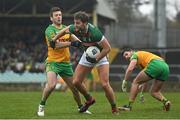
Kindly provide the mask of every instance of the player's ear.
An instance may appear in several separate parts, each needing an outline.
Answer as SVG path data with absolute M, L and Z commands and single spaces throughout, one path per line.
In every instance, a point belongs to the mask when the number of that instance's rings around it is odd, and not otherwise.
M 50 20 L 53 21 L 53 19 L 54 18 L 50 17 Z

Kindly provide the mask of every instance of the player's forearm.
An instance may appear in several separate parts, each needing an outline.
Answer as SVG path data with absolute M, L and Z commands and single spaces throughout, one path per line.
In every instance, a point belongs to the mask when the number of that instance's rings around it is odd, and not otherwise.
M 128 80 L 130 76 L 132 73 L 132 72 L 136 66 L 137 62 L 137 61 L 138 60 L 135 59 L 131 60 L 131 61 L 126 71 L 125 78 L 125 80 Z
M 126 70 L 126 71 L 124 79 L 127 80 L 128 80 L 132 72 L 132 70 Z
M 57 41 L 56 40 L 64 35 L 65 35 L 65 34 L 68 29 L 68 28 L 69 27 L 65 28 L 59 31 L 55 37 L 54 36 L 53 41 Z
M 102 49 L 102 51 L 100 52 L 101 53 L 97 55 L 96 60 L 98 61 L 102 59 L 103 57 L 107 56 L 108 52 L 109 53 L 111 49 L 110 47 L 107 48 Z
M 97 55 L 96 60 L 98 61 L 104 57 L 107 56 L 108 52 L 109 53 L 111 49 L 111 47 L 109 43 L 105 37 L 104 36 L 102 41 L 101 39 L 101 42 L 98 44 L 103 48 L 101 52 L 99 52 L 101 53 Z
M 62 48 L 69 47 L 71 44 L 71 42 L 56 42 L 55 48 Z
M 80 39 L 73 34 L 71 34 L 71 41 L 80 41 Z
M 57 33 L 57 35 L 52 39 L 55 41 L 59 38 L 63 36 L 65 33 L 65 31 L 61 31 Z

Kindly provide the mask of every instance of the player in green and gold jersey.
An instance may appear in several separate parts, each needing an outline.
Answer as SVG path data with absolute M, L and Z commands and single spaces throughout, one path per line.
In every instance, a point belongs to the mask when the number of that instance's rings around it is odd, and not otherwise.
M 167 111 L 169 111 L 171 103 L 170 101 L 163 96 L 161 92 L 160 92 L 164 82 L 167 80 L 169 73 L 169 67 L 165 61 L 160 57 L 152 53 L 145 51 L 135 51 L 129 48 L 125 48 L 127 49 L 123 49 L 122 52 L 123 57 L 130 61 L 129 65 L 126 71 L 124 79 L 122 85 L 122 90 L 125 92 L 127 88 L 127 81 L 129 78 L 134 68 L 137 66 L 142 70 L 136 77 L 133 81 L 132 84 L 130 92 L 129 103 L 129 104 L 122 107 L 119 107 L 120 110 L 123 110 L 130 111 L 132 107 L 133 102 L 134 102 L 136 97 L 138 93 L 138 88 L 141 84 L 151 80 L 154 79 L 154 81 L 153 83 L 150 91 L 152 96 L 153 97 L 158 100 L 162 102 L 164 106 L 164 110 Z
M 57 81 L 57 75 L 59 75 L 66 83 L 72 92 L 75 100 L 79 108 L 82 106 L 82 105 L 79 93 L 75 86 L 74 86 L 72 82 L 73 78 L 73 73 L 72 66 L 70 62 L 70 55 L 69 48 L 65 46 L 67 46 L 66 42 L 71 40 L 73 36 L 70 34 L 66 34 L 63 36 L 57 39 L 57 41 L 52 41 L 52 38 L 61 30 L 66 27 L 66 26 L 62 24 L 62 13 L 59 7 L 53 7 L 50 11 L 50 19 L 52 22 L 52 24 L 48 26 L 45 32 L 46 41 L 48 48 L 48 55 L 46 61 L 46 67 L 47 79 L 47 83 L 43 91 L 42 98 L 38 108 L 38 113 L 37 111 L 38 116 L 44 116 L 44 107 L 47 100 L 49 96 L 54 89 L 56 85 Z M 75 41 L 70 44 L 71 45 L 77 47 L 78 42 Z

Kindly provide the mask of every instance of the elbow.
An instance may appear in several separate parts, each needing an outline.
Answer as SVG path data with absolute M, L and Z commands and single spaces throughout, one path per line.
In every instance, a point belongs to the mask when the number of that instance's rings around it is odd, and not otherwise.
M 106 51 L 107 51 L 108 54 L 111 50 L 111 47 L 109 46 Z
M 134 69 L 133 67 L 128 67 L 126 72 L 128 73 L 132 73 Z
M 111 50 L 111 46 L 109 46 L 109 51 L 108 52 L 112 51 Z
M 135 68 L 129 68 L 128 71 L 130 73 L 132 73 L 134 69 Z

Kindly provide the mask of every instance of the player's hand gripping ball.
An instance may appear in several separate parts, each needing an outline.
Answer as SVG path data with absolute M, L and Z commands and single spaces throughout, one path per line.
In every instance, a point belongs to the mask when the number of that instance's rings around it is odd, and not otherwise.
M 100 51 L 96 46 L 91 46 L 87 48 L 86 53 L 86 58 L 88 62 L 95 63 L 97 62 L 96 57 L 98 53 L 99 55 Z

